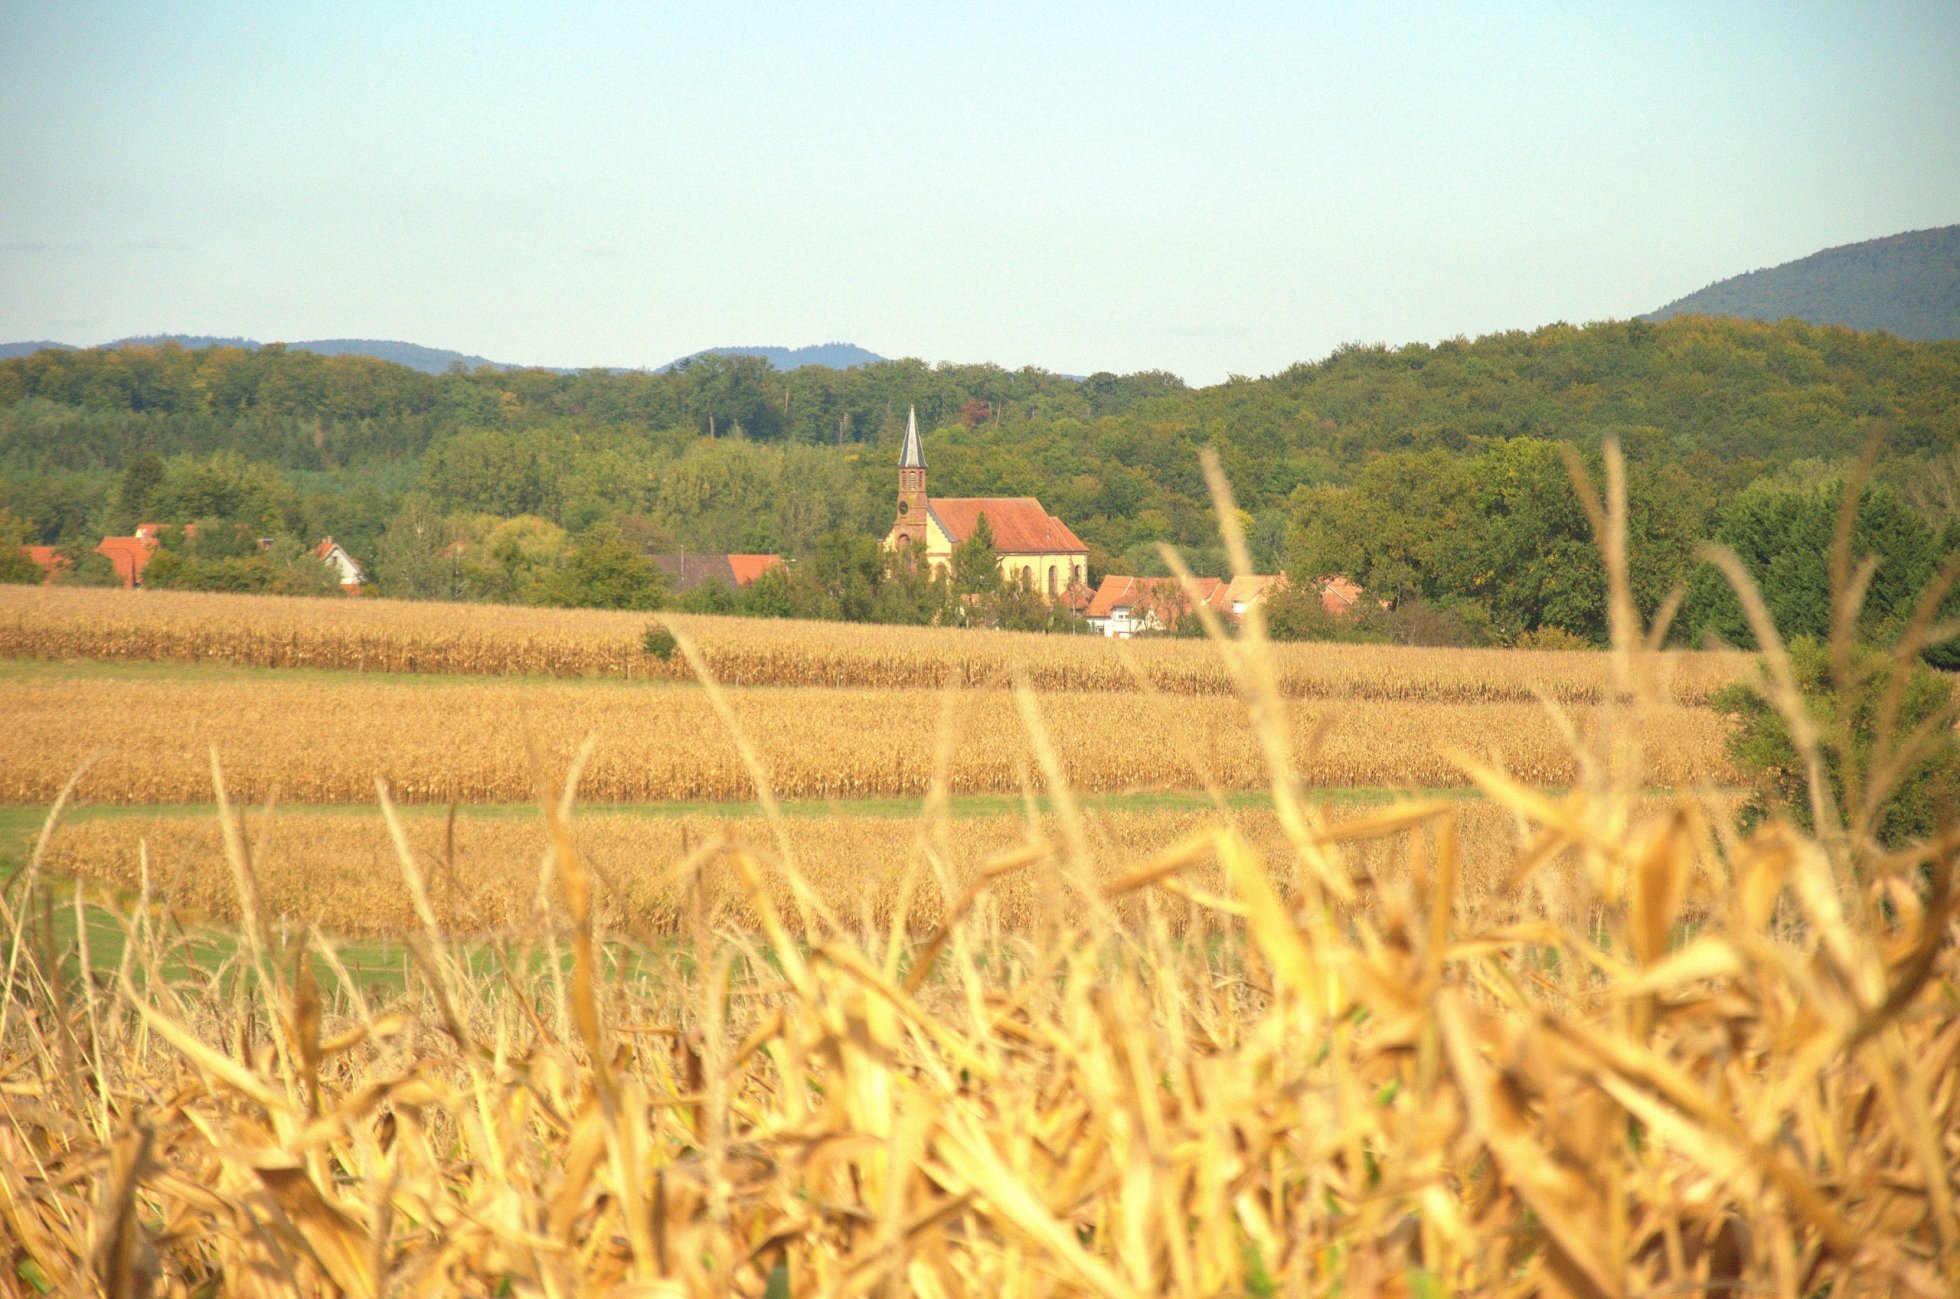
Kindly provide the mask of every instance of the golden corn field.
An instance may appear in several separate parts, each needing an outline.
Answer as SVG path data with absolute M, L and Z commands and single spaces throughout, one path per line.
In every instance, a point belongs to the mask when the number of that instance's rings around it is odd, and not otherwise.
M 372 681 L 262 674 L 62 674 L 19 666 L 0 670 L 0 713 L 13 719 L 13 761 L 0 768 L 0 802 L 45 802 L 90 757 L 78 791 L 88 801 L 127 803 L 208 802 L 212 792 L 207 752 L 215 745 L 241 797 L 304 803 L 371 802 L 377 775 L 406 801 L 523 802 L 536 790 L 533 751 L 561 767 L 588 736 L 596 743 L 579 788 L 593 802 L 746 800 L 755 783 L 729 732 L 700 690 L 570 682 L 479 683 L 392 678 Z M 728 691 L 730 705 L 779 797 L 841 799 L 922 794 L 931 786 L 942 725 L 956 738 L 946 754 L 947 780 L 955 792 L 1019 791 L 1037 765 L 1012 692 L 766 688 Z M 1365 700 L 1301 702 L 1289 726 L 1301 779 L 1320 786 L 1437 787 L 1467 783 L 1451 748 L 1495 760 L 1532 784 L 1567 784 L 1576 769 L 1560 721 L 1541 704 Z M 1036 696 L 1069 782 L 1084 790 L 1259 788 L 1269 780 L 1259 743 L 1230 699 L 1134 693 Z M 1658 784 L 1731 783 L 1719 718 L 1707 708 L 1659 708 L 1652 758 Z M 1595 726 L 1599 706 L 1571 706 L 1566 722 L 1582 732 Z
M 817 628 L 676 624 L 700 688 L 601 682 L 446 682 L 15 662 L 0 677 L 16 799 L 47 799 L 55 812 L 0 893 L 0 1294 L 197 1295 L 1043 1299 L 1229 1296 L 1936 1297 L 1960 1292 L 1960 827 L 1903 847 L 1874 842 L 1872 804 L 1839 797 L 1759 600 L 1741 585 L 1768 647 L 1765 688 L 1791 729 L 1818 833 L 1778 820 L 1739 830 L 1704 695 L 1737 661 L 1653 654 L 1627 588 L 1624 466 L 1607 446 L 1607 503 L 1590 502 L 1612 589 L 1610 655 L 1351 657 L 1243 639 L 1136 648 L 1145 690 L 1114 649 Z M 1 655 L 238 664 L 372 646 L 532 674 L 609 674 L 586 615 L 415 610 L 350 602 L 312 633 L 287 635 L 295 605 L 47 602 L 5 594 Z M 788 816 L 773 795 L 900 788 L 925 794 L 918 817 Z M 1084 807 L 1077 791 L 1153 785 L 1211 789 L 1209 811 Z M 757 798 L 753 818 L 610 811 L 582 803 L 715 795 Z M 387 934 L 407 952 L 392 982 L 350 972 L 351 934 Z M 1046 810 L 953 816 L 958 788 L 1025 790 Z M 1340 782 L 1470 790 L 1331 805 L 1313 787 Z M 62 819 L 68 795 L 99 803 L 215 799 L 208 812 L 100 810 Z M 533 814 L 398 806 L 372 779 L 410 800 L 532 801 Z M 1228 550 L 1246 568 L 1235 510 L 1209 462 Z M 620 676 L 639 619 L 611 624 Z M 1922 735 L 1873 744 L 1874 774 Z
M 0 1040 L 0 1220 L 16 1287 L 111 1294 L 938 1295 L 1567 1294 L 1949 1295 L 1960 1282 L 1960 964 L 1953 868 L 1960 837 L 1892 858 L 1774 826 L 1745 841 L 1697 801 L 1629 799 L 1606 748 L 1573 794 L 1550 798 L 1485 772 L 1494 811 L 1527 827 L 1505 862 L 1472 863 L 1473 820 L 1455 804 L 1394 804 L 1334 825 L 1284 799 L 1270 826 L 1195 817 L 1188 835 L 1122 869 L 1096 857 L 1091 826 L 1063 814 L 1054 837 L 961 866 L 921 827 L 916 901 L 938 919 L 914 927 L 900 889 L 886 924 L 864 924 L 801 876 L 796 843 L 711 841 L 643 868 L 714 899 L 680 911 L 681 945 L 644 947 L 629 969 L 603 939 L 621 864 L 552 811 L 534 840 L 549 913 L 486 965 L 445 931 L 431 817 L 403 829 L 394 865 L 416 929 L 409 987 L 389 993 L 336 977 L 332 946 L 308 932 L 275 937 L 272 903 L 288 869 L 250 816 L 219 821 L 242 947 L 223 969 L 172 977 L 177 931 L 145 889 L 122 910 L 120 955 L 98 966 L 32 935 L 54 910 L 30 879 L 0 917 L 15 937 Z M 1028 929 L 1014 933 L 988 913 L 994 890 L 1033 879 Z
M 646 614 L 501 606 L 0 585 L 0 659 L 85 659 L 316 668 L 395 673 L 693 680 L 678 654 L 665 661 L 643 652 Z M 1163 640 L 1119 644 L 1091 636 L 1079 637 L 661 614 L 696 639 L 708 668 L 724 685 L 847 688 L 1003 687 L 1017 671 L 1039 692 L 1135 692 L 1140 678 L 1165 693 L 1229 695 L 1236 691 L 1230 676 L 1203 642 Z M 1533 702 L 1542 694 L 1567 703 L 1597 702 L 1608 688 L 1607 656 L 1598 652 L 1436 649 L 1362 645 L 1296 645 L 1274 647 L 1280 689 L 1293 698 Z M 1746 655 L 1683 651 L 1655 656 L 1662 693 L 1692 705 L 1748 669 Z
M 1055 814 L 962 816 L 927 828 L 924 838 L 904 817 L 842 813 L 785 819 L 781 839 L 762 816 L 654 816 L 593 810 L 582 811 L 570 828 L 580 858 L 603 886 L 594 901 L 595 925 L 612 935 L 648 939 L 682 932 L 689 907 L 701 907 L 716 928 L 754 929 L 760 921 L 743 886 L 725 870 L 704 870 L 682 882 L 664 880 L 646 864 L 678 862 L 713 842 L 768 843 L 785 853 L 824 910 L 867 928 L 887 929 L 901 909 L 916 931 L 943 920 L 942 902 L 924 875 L 929 848 L 957 891 L 972 885 L 987 863 L 1062 837 Z M 375 809 L 245 815 L 259 902 L 267 915 L 336 935 L 405 935 L 418 924 L 388 827 Z M 161 812 L 70 820 L 51 836 L 43 863 L 50 872 L 89 883 L 93 896 L 131 901 L 142 892 L 147 872 L 150 900 L 188 923 L 239 922 L 239 900 L 217 819 L 207 813 Z M 443 930 L 466 934 L 515 933 L 542 915 L 538 817 L 460 815 L 424 808 L 400 816 L 408 843 L 428 880 L 431 905 Z M 1097 885 L 1219 823 L 1217 812 L 1180 809 L 1086 809 L 1082 820 Z M 1459 853 L 1459 903 L 1478 913 L 1500 895 L 1504 869 L 1529 843 L 1516 818 L 1487 804 L 1466 801 L 1454 811 Z M 1021 873 L 986 890 L 985 916 L 1010 932 L 1037 929 L 1044 901 L 1040 878 Z M 1224 818 L 1265 858 L 1278 858 L 1286 840 L 1270 808 L 1230 809 Z M 793 917 L 794 896 L 780 867 L 762 866 L 766 896 Z M 1329 811 L 1331 827 L 1366 823 L 1381 807 L 1361 803 Z M 1214 893 L 1224 886 L 1213 866 L 1186 877 Z M 1139 898 L 1120 899 L 1117 913 L 1135 921 Z M 1182 929 L 1183 909 L 1165 922 Z M 1385 875 L 1398 868 L 1386 860 L 1376 864 Z

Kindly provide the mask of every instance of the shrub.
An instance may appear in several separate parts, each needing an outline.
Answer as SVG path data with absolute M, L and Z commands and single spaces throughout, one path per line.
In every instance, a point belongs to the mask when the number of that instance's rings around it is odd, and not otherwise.
M 1516 648 L 1551 650 L 1585 650 L 1596 648 L 1584 638 L 1561 627 L 1547 625 L 1534 630 L 1528 630 L 1519 634 L 1515 642 Z
M 1842 688 L 1834 681 L 1829 652 L 1813 638 L 1801 637 L 1791 642 L 1789 653 L 1798 689 L 1820 738 L 1820 754 L 1832 801 L 1842 810 L 1847 824 L 1858 825 L 1858 802 L 1876 764 L 1892 759 L 1902 739 L 1924 728 L 1926 747 L 1888 782 L 1866 830 L 1884 846 L 1896 847 L 1932 836 L 1960 799 L 1960 745 L 1954 737 L 1954 681 L 1944 674 L 1915 663 L 1904 678 L 1891 743 L 1883 753 L 1877 750 L 1878 717 L 1887 688 L 1888 657 L 1876 649 L 1862 649 L 1854 656 L 1852 680 Z M 1787 814 L 1809 830 L 1813 821 L 1804 765 L 1784 719 L 1753 684 L 1737 682 L 1716 691 L 1709 703 L 1734 724 L 1727 746 L 1731 759 L 1755 786 L 1743 822 L 1752 825 L 1773 814 Z
M 665 662 L 669 661 L 677 648 L 677 642 L 672 633 L 663 626 L 656 623 L 648 626 L 642 637 L 642 651 Z

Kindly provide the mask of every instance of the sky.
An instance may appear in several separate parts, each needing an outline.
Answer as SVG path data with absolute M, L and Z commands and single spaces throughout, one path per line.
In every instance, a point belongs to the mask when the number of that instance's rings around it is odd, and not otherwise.
M 853 342 L 884 355 L 1092 372 L 1170 369 L 1197 383 L 1272 372 L 1350 341 L 1397 344 L 1639 314 L 1724 277 L 1849 242 L 1960 221 L 1960 3 L 1495 5 L 876 4 L 102 3 L 0 3 L 0 342 L 47 338 L 81 345 L 159 331 L 277 339 L 389 337 L 525 364 L 653 366 L 708 346 Z

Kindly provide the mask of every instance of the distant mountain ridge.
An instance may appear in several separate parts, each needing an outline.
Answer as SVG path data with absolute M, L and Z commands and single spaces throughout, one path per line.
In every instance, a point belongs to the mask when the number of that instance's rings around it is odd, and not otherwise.
M 284 343 L 287 350 L 311 352 L 320 355 L 359 355 L 390 362 L 430 374 L 442 374 L 457 363 L 468 369 L 540 369 L 559 374 L 578 373 L 578 367 L 527 366 L 494 361 L 482 356 L 395 340 L 351 339 L 319 339 Z M 880 355 L 849 343 L 830 342 L 797 348 L 773 346 L 708 348 L 658 368 L 664 371 L 700 355 L 747 355 L 765 358 L 777 369 L 789 370 L 812 365 L 843 369 L 886 359 Z M 267 345 L 248 338 L 177 334 L 130 336 L 99 345 L 97 349 L 174 344 L 190 349 L 226 346 L 257 350 Z M 51 340 L 0 343 L 0 359 L 30 355 L 41 350 L 77 351 L 90 350 Z M 599 367 L 622 373 L 623 367 Z
M 1794 317 L 1812 324 L 1884 331 L 1911 341 L 1960 339 L 1960 224 L 1890 236 L 1824 250 L 1792 262 L 1731 277 L 1676 300 L 1640 319 L 1657 322 L 1688 313 L 1774 321 Z
M 459 363 L 468 369 L 487 368 L 501 370 L 521 368 L 479 356 L 395 340 L 327 339 L 298 341 L 283 344 L 290 351 L 308 351 L 320 355 L 360 355 L 398 364 L 426 373 L 439 374 Z M 248 338 L 176 334 L 129 336 L 88 349 L 49 340 L 0 344 L 0 359 L 29 355 L 42 350 L 76 351 L 173 344 L 192 350 L 214 347 L 235 347 L 256 351 L 267 345 Z
M 885 360 L 883 356 L 852 344 L 839 342 L 829 342 L 797 348 L 774 346 L 722 347 L 709 348 L 676 360 L 660 368 L 665 371 L 704 355 L 753 356 L 767 360 L 775 369 L 787 371 L 808 366 L 843 369 Z

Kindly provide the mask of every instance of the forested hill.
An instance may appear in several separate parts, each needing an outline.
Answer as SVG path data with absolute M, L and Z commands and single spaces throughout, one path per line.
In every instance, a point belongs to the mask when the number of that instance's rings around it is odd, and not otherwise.
M 440 374 L 453 367 L 507 369 L 514 367 L 471 354 L 395 340 L 353 339 L 324 339 L 278 344 L 287 350 L 309 352 L 321 355 L 358 355 L 405 366 L 429 374 Z M 255 351 L 266 345 L 247 338 L 165 334 L 122 338 L 89 350 L 113 350 L 175 346 L 192 351 L 218 347 Z M 0 359 L 27 356 L 43 350 L 74 351 L 82 350 L 67 344 L 43 340 L 31 342 L 0 344 Z
M 1721 315 L 1768 321 L 1795 318 L 1814 324 L 1834 324 L 1861 330 L 1882 330 L 1910 340 L 1960 339 L 1960 225 L 1907 233 L 1829 249 L 1795 261 L 1725 279 L 1664 306 L 1644 319 L 1659 321 L 1687 314 Z
M 1351 346 L 1277 374 L 1194 390 L 1164 371 L 1070 379 L 1041 370 L 881 361 L 845 369 L 778 370 L 757 357 L 704 355 L 671 372 L 419 371 L 361 356 L 229 347 L 48 351 L 0 362 L 0 519 L 45 542 L 75 545 L 149 521 L 233 520 L 256 536 L 337 537 L 389 584 L 400 568 L 398 536 L 502 544 L 512 556 L 607 528 L 663 550 L 817 552 L 833 537 L 880 537 L 892 519 L 893 467 L 908 408 L 918 407 L 935 495 L 1035 495 L 1091 545 L 1091 573 L 1155 570 L 1159 541 L 1183 547 L 1202 573 L 1222 566 L 1198 451 L 1217 447 L 1249 519 L 1260 566 L 1338 563 L 1397 595 L 1472 598 L 1526 631 L 1551 616 L 1475 587 L 1476 573 L 1517 570 L 1541 545 L 1511 534 L 1508 560 L 1465 530 L 1507 518 L 1515 505 L 1474 506 L 1473 489 L 1572 505 L 1556 442 L 1592 451 L 1610 433 L 1630 451 L 1638 501 L 1667 503 L 1651 549 L 1679 567 L 1727 504 L 1760 482 L 1811 489 L 1839 474 L 1874 429 L 1886 435 L 1881 481 L 1939 527 L 1960 508 L 1960 342 L 1917 343 L 1839 328 L 1690 316 L 1661 323 L 1613 322 L 1399 347 Z M 1351 526 L 1328 551 L 1330 517 L 1431 550 L 1429 560 L 1363 550 Z M 1560 515 L 1572 555 L 1591 553 L 1582 515 Z M 518 598 L 516 579 L 478 593 Z
M 703 355 L 750 356 L 765 360 L 776 369 L 786 371 L 812 366 L 842 369 L 876 362 L 886 359 L 875 353 L 850 343 L 831 342 L 795 348 L 776 346 L 721 347 L 708 349 L 672 363 L 662 369 L 672 369 Z
M 310 352 L 325 356 L 356 355 L 399 364 L 428 374 L 441 374 L 456 366 L 502 370 L 525 368 L 476 355 L 396 340 L 354 339 L 322 339 L 283 343 L 285 350 Z M 787 371 L 809 366 L 846 368 L 884 360 L 878 354 L 849 343 L 833 342 L 802 347 L 759 346 L 709 348 L 661 367 L 662 371 L 682 367 L 703 355 L 759 357 L 777 369 Z M 166 334 L 124 338 L 100 346 L 106 349 L 176 346 L 194 350 L 222 346 L 256 351 L 265 344 L 244 338 Z M 27 356 L 42 350 L 73 351 L 82 349 L 47 339 L 27 342 L 0 343 L 0 359 Z M 575 373 L 572 367 L 537 367 L 555 373 Z

